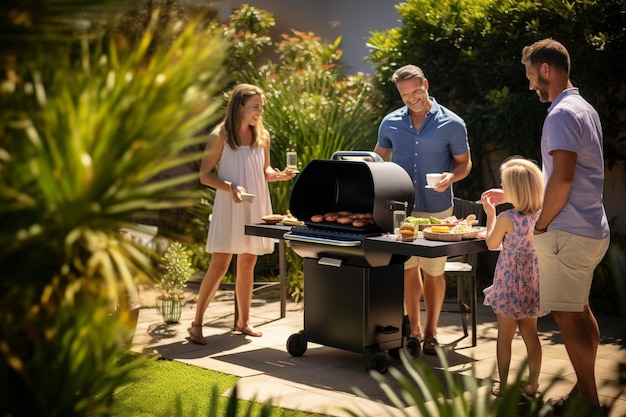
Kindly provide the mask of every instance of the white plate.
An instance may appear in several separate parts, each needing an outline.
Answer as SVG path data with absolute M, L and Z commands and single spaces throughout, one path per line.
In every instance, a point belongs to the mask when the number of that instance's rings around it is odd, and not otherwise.
M 255 197 L 255 195 L 253 194 L 245 193 L 241 193 L 241 198 L 242 196 L 243 201 L 250 202 L 252 202 Z

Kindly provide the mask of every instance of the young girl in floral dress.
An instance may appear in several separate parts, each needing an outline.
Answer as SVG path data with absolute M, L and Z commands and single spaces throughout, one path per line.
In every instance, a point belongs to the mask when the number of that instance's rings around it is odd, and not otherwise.
M 491 251 L 502 248 L 494 272 L 493 284 L 484 290 L 485 297 L 484 304 L 492 307 L 497 316 L 498 329 L 497 346 L 497 360 L 500 383 L 494 383 L 491 390 L 493 395 L 499 396 L 507 382 L 511 358 L 511 344 L 518 327 L 527 349 L 529 372 L 529 382 L 522 387 L 523 394 L 533 396 L 537 393 L 542 357 L 542 350 L 537 331 L 537 318 L 549 313 L 539 309 L 539 284 L 538 261 L 533 242 L 533 229 L 542 207 L 543 189 L 543 179 L 542 172 L 536 164 L 526 159 L 514 158 L 504 162 L 500 168 L 502 189 L 487 190 L 481 197 L 487 217 L 486 244 Z M 492 201 L 497 193 L 501 197 L 503 192 L 506 201 L 510 202 L 514 207 L 501 213 L 496 217 L 496 208 Z

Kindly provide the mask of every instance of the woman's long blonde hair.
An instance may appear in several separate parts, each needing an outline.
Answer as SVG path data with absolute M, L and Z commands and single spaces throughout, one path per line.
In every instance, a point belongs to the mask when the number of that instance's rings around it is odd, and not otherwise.
M 258 95 L 264 98 L 264 93 L 262 89 L 254 85 L 242 83 L 236 86 L 229 94 L 229 99 L 225 117 L 220 127 L 230 148 L 235 149 L 241 145 L 241 141 L 238 135 L 238 130 L 242 122 L 241 113 L 241 109 L 251 97 Z M 264 135 L 265 129 L 261 119 L 259 119 L 255 127 L 251 127 L 252 131 L 252 138 L 251 147 L 259 146 L 265 138 Z
M 509 200 L 513 205 L 517 211 L 526 214 L 534 214 L 541 210 L 543 201 L 544 186 L 543 175 L 539 167 L 533 162 L 527 159 L 519 157 L 514 157 L 504 162 L 500 168 L 502 186 Z

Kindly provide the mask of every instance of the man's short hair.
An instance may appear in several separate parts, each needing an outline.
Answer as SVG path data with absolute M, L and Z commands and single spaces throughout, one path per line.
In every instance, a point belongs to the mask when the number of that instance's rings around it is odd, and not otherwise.
M 547 63 L 552 66 L 559 68 L 569 74 L 571 65 L 569 53 L 565 47 L 559 42 L 550 38 L 548 38 L 536 42 L 529 46 L 524 47 L 522 51 L 522 57 L 521 61 L 525 65 L 528 63 L 537 66 L 543 63 Z
M 424 81 L 426 78 L 421 68 L 415 65 L 405 65 L 395 71 L 390 80 L 395 84 L 409 79 L 418 78 Z

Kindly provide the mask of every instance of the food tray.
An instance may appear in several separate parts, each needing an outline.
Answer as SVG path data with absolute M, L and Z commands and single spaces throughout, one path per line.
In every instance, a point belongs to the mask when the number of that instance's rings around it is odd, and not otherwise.
M 431 228 L 430 227 L 423 229 L 423 234 L 424 238 L 431 240 L 448 241 L 460 241 L 464 239 L 473 239 L 477 237 L 479 230 L 474 228 L 470 232 L 460 233 L 440 233 L 432 232 Z
M 433 223 L 425 224 L 418 224 L 420 232 L 421 231 L 422 231 L 426 229 L 426 228 L 430 228 L 433 226 L 447 226 L 451 228 L 457 225 L 458 223 L 459 222 L 455 223 L 449 223 L 431 224 Z

